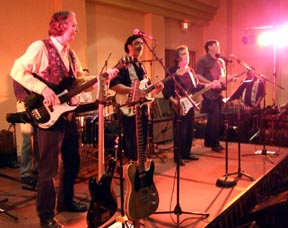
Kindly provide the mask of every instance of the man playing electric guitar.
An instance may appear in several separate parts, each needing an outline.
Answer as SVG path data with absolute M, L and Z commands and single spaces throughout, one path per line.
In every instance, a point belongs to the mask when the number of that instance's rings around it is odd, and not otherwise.
M 194 124 L 194 108 L 190 108 L 189 110 L 185 110 L 185 116 L 183 112 L 179 113 L 181 106 L 181 100 L 186 98 L 182 92 L 177 86 L 173 80 L 168 80 L 170 81 L 166 81 L 165 86 L 163 90 L 163 94 L 166 99 L 169 99 L 172 108 L 175 114 L 173 123 L 174 135 L 174 161 L 177 162 L 179 158 L 179 165 L 185 165 L 184 160 L 198 160 L 198 156 L 190 154 L 192 145 Z M 199 83 L 198 79 L 193 69 L 188 66 L 190 60 L 189 57 L 189 51 L 187 46 L 181 44 L 176 50 L 175 65 L 169 69 L 170 73 L 175 74 L 175 79 L 186 92 L 193 95 L 196 91 L 202 90 L 206 87 L 211 87 L 216 88 L 220 84 L 216 81 L 209 84 Z M 176 134 L 177 124 L 181 124 L 178 129 L 182 129 Z M 179 150 L 179 154 L 177 153 Z
M 134 61 L 129 67 L 125 69 L 121 69 L 116 77 L 110 81 L 110 88 L 118 94 L 126 95 L 131 94 L 132 90 L 132 82 L 136 80 L 140 81 L 147 78 L 146 71 L 143 64 L 138 61 Z M 136 128 L 135 115 L 131 116 L 125 116 L 122 112 L 122 117 L 121 117 L 123 129 L 124 144 L 124 148 L 125 154 L 128 160 L 137 161 L 138 158 L 137 153 L 136 133 Z M 143 49 L 143 38 L 138 35 L 133 35 L 128 37 L 126 42 L 124 46 L 124 49 L 128 56 L 137 59 L 142 55 Z M 146 149 L 147 136 L 148 122 L 147 107 L 145 105 L 141 107 L 140 116 L 142 124 L 143 138 L 143 146 L 144 152 Z M 162 90 L 164 86 L 162 82 L 155 83 L 155 89 L 151 92 L 158 93 Z M 133 223 L 134 227 L 140 226 L 137 218 Z M 140 96 L 144 96 L 144 92 L 143 94 Z
M 212 151 L 219 152 L 224 149 L 219 143 L 220 119 L 220 113 L 221 109 L 222 101 L 221 91 L 225 89 L 225 85 L 221 81 L 221 88 L 211 90 L 204 94 L 203 93 L 202 112 L 207 113 L 208 118 L 205 133 L 205 140 L 204 145 L 207 147 L 211 147 Z M 220 53 L 220 48 L 218 40 L 210 40 L 206 42 L 204 47 L 206 52 L 206 55 L 199 59 L 196 65 L 196 69 L 195 70 L 200 81 L 205 82 L 209 81 L 218 80 L 225 77 L 226 73 L 226 68 L 224 60 L 215 56 L 215 55 Z
M 135 61 L 126 68 L 124 69 L 120 69 L 119 74 L 115 78 L 110 81 L 110 88 L 116 92 L 117 94 L 126 95 L 130 94 L 132 90 L 131 83 L 132 85 L 132 81 L 137 80 L 141 81 L 147 78 L 146 71 L 143 64 L 139 61 Z M 137 159 L 135 136 L 135 116 L 132 115 L 130 116 L 122 113 L 122 120 L 124 139 L 124 148 L 125 154 L 128 160 L 136 161 Z M 143 50 L 143 40 L 141 36 L 135 35 L 131 35 L 127 40 L 124 46 L 125 51 L 127 54 L 137 60 L 142 54 Z M 143 133 L 144 141 L 144 145 L 146 145 L 148 122 L 147 108 L 144 104 L 141 109 L 141 114 Z M 155 88 L 151 93 L 160 93 L 164 86 L 163 82 L 158 82 L 155 84 Z M 144 97 L 144 93 L 140 96 Z

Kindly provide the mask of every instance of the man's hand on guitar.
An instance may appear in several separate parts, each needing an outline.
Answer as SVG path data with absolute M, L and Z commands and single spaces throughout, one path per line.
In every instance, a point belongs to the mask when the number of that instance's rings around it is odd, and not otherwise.
M 214 89 L 219 89 L 223 86 L 221 84 L 218 80 L 214 80 L 209 84 L 211 84 L 211 88 Z
M 58 97 L 54 92 L 54 91 L 47 86 L 46 86 L 42 92 L 42 94 L 41 94 L 44 98 L 43 103 L 44 101 L 44 104 L 48 106 L 58 104 L 60 103 L 60 101 Z
M 158 82 L 153 85 L 155 85 L 155 89 L 153 91 L 154 94 L 158 94 L 162 91 L 164 87 L 164 83 L 161 81 Z
M 106 70 L 106 72 L 108 75 L 108 80 L 110 80 L 114 78 L 116 75 L 117 77 L 118 72 L 119 74 L 119 69 L 115 68 L 111 68 L 111 69 Z

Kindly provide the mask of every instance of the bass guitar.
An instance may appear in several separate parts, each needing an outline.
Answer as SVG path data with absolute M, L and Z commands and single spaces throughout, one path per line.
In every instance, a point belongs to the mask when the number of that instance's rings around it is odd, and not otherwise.
M 87 216 L 87 220 L 88 228 L 95 228 L 99 227 L 109 220 L 113 216 L 117 210 L 117 199 L 114 191 L 111 184 L 116 165 L 116 159 L 111 158 L 108 166 L 105 173 L 104 173 L 99 181 L 97 181 L 96 177 L 92 177 L 89 181 L 89 191 L 91 196 L 91 200 L 88 211 Z
M 44 97 L 41 95 L 33 93 L 26 98 L 24 102 L 26 110 L 31 119 L 34 124 L 43 129 L 46 129 L 51 127 L 54 125 L 61 115 L 67 112 L 75 110 L 77 107 L 77 105 L 73 105 L 69 103 L 70 99 L 84 90 L 90 87 L 98 81 L 97 77 L 83 84 L 76 88 L 70 90 L 70 91 L 65 90 L 61 93 L 57 95 L 60 101 L 60 104 L 56 104 L 52 106 L 48 106 L 43 103 Z M 120 69 L 126 66 L 134 60 L 131 59 L 123 58 L 114 66 L 114 68 Z M 109 75 L 105 72 L 100 76 L 105 78 Z
M 132 162 L 125 165 L 123 171 L 127 189 L 124 201 L 124 211 L 128 218 L 133 221 L 141 219 L 146 217 L 152 214 L 157 210 L 159 203 L 159 198 L 158 193 L 153 181 L 154 168 L 155 168 L 153 160 L 149 159 L 145 159 L 144 143 L 143 138 L 142 123 L 140 113 L 140 106 L 137 102 L 139 98 L 139 81 L 135 80 L 133 85 L 132 102 L 136 102 L 135 108 L 136 130 L 136 142 L 137 148 L 138 158 L 137 162 Z

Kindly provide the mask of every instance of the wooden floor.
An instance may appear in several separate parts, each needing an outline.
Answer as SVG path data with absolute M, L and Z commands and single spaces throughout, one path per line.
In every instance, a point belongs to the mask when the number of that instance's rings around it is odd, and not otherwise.
M 199 161 L 188 161 L 185 166 L 181 166 L 179 174 L 179 194 L 177 194 L 177 189 L 176 167 L 174 163 L 171 143 L 158 145 L 153 155 L 153 159 L 156 165 L 154 176 L 155 185 L 159 193 L 159 199 L 160 201 L 157 213 L 142 221 L 143 227 L 188 227 L 203 228 L 216 218 L 219 214 L 233 202 L 254 183 L 287 156 L 288 148 L 266 146 L 265 148 L 269 151 L 277 152 L 278 156 L 274 155 L 254 155 L 255 151 L 262 152 L 263 145 L 240 144 L 240 170 L 239 168 L 238 151 L 238 143 L 228 142 L 228 158 L 227 171 L 225 160 L 226 151 L 220 153 L 212 152 L 209 148 L 203 147 L 203 139 L 196 139 L 193 144 L 192 153 L 199 155 Z M 35 208 L 35 191 L 23 189 L 24 185 L 19 182 L 19 169 L 13 169 L 3 166 L 0 170 L 0 177 L 1 181 L 0 188 L 0 206 L 1 210 L 0 217 L 0 227 L 7 228 L 30 228 L 39 227 L 39 222 Z M 75 187 L 75 199 L 89 204 L 90 198 L 88 187 L 89 176 L 92 176 L 97 171 L 97 162 L 93 148 L 88 148 L 82 150 L 82 167 L 79 176 L 79 180 Z M 58 220 L 67 228 L 72 228 L 87 227 L 86 222 L 86 213 L 75 213 L 63 212 L 57 215 Z M 221 179 L 226 173 L 231 174 L 229 177 L 238 179 L 236 186 L 232 188 L 224 188 L 216 186 L 216 181 Z M 112 222 L 121 215 L 120 204 L 118 202 L 118 210 L 113 218 L 107 223 L 105 227 L 122 227 L 121 223 Z M 113 182 L 113 186 L 120 202 L 120 181 L 116 177 Z M 208 213 L 208 217 L 202 216 L 201 213 Z M 17 220 L 6 214 L 7 213 L 16 217 Z M 179 196 L 179 204 L 177 204 L 177 195 Z M 226 142 L 221 142 L 221 145 L 225 146 Z M 249 177 L 253 177 L 254 181 L 250 181 Z M 252 156 L 242 156 L 247 154 Z

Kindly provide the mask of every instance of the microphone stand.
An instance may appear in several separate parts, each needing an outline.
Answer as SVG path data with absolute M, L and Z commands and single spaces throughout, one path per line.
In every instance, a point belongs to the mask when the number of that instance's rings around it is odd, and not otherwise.
M 263 129 L 265 128 L 264 123 L 264 119 L 266 104 L 266 98 L 265 100 L 266 95 L 265 94 L 263 101 L 263 111 L 262 109 L 260 114 L 261 118 L 261 122 L 260 131 L 262 138 L 263 145 L 263 149 L 259 151 L 258 149 L 254 154 L 250 154 L 253 155 L 264 155 L 268 158 L 271 163 L 273 163 L 273 161 L 267 156 L 268 154 L 273 155 L 279 155 L 274 151 L 267 151 L 266 148 L 265 130 Z M 264 88 L 266 88 L 266 81 L 268 81 L 272 83 L 274 87 L 274 91 L 275 89 L 276 84 L 275 80 L 276 76 L 275 63 L 275 56 L 274 57 L 274 72 L 273 74 L 274 78 L 274 82 L 273 82 L 270 80 L 264 75 L 258 72 L 257 72 L 245 62 L 242 60 L 232 55 L 231 57 L 237 61 L 238 63 L 239 64 L 248 70 L 252 70 L 255 71 L 255 74 L 258 79 L 263 80 L 264 80 Z M 276 86 L 280 88 L 280 89 L 284 89 L 282 86 L 278 85 Z M 273 99 L 273 106 L 275 101 L 275 96 Z M 246 154 L 242 156 L 249 156 L 249 154 Z M 274 50 L 274 56 L 275 54 L 275 52 Z M 272 94 L 275 94 L 275 90 L 274 93 Z M 254 137 L 253 135 L 252 138 Z
M 228 173 L 228 133 L 229 123 L 227 115 L 228 108 L 227 103 L 226 101 L 224 106 L 225 112 L 225 134 L 225 175 L 217 179 L 216 184 L 217 187 L 224 187 L 228 188 L 229 187 L 233 187 L 236 185 L 236 181 L 234 178 L 228 177 L 230 176 Z M 227 98 L 227 88 L 228 82 L 227 67 L 227 63 L 225 60 L 225 67 L 226 69 L 225 74 L 226 86 L 225 95 Z
M 182 211 L 180 204 L 180 161 L 179 156 L 180 158 L 180 153 L 178 145 L 177 145 L 173 148 L 177 150 L 175 154 L 176 154 L 177 158 L 176 173 L 177 182 L 176 193 L 176 203 L 175 207 L 173 211 L 168 211 L 156 212 L 153 214 L 161 214 L 174 213 L 177 217 L 177 227 L 180 227 L 180 221 L 179 216 L 182 214 L 190 214 L 204 216 L 204 218 L 206 218 L 210 215 L 208 213 L 196 212 L 188 212 Z M 170 73 L 170 72 L 164 64 L 158 57 L 155 52 L 148 44 L 146 40 L 142 37 L 143 41 L 155 58 L 161 65 L 165 71 L 169 78 L 173 79 L 173 80 L 178 91 L 182 91 L 181 92 L 191 103 L 195 109 L 199 110 L 199 108 L 195 102 L 190 98 L 188 94 L 180 84 L 175 78 L 175 73 L 174 75 Z M 177 133 L 179 132 L 180 122 L 181 121 L 179 113 L 178 113 L 176 131 L 176 137 L 177 137 L 176 141 L 179 142 L 179 138 Z M 180 99 L 180 97 L 177 98 Z

